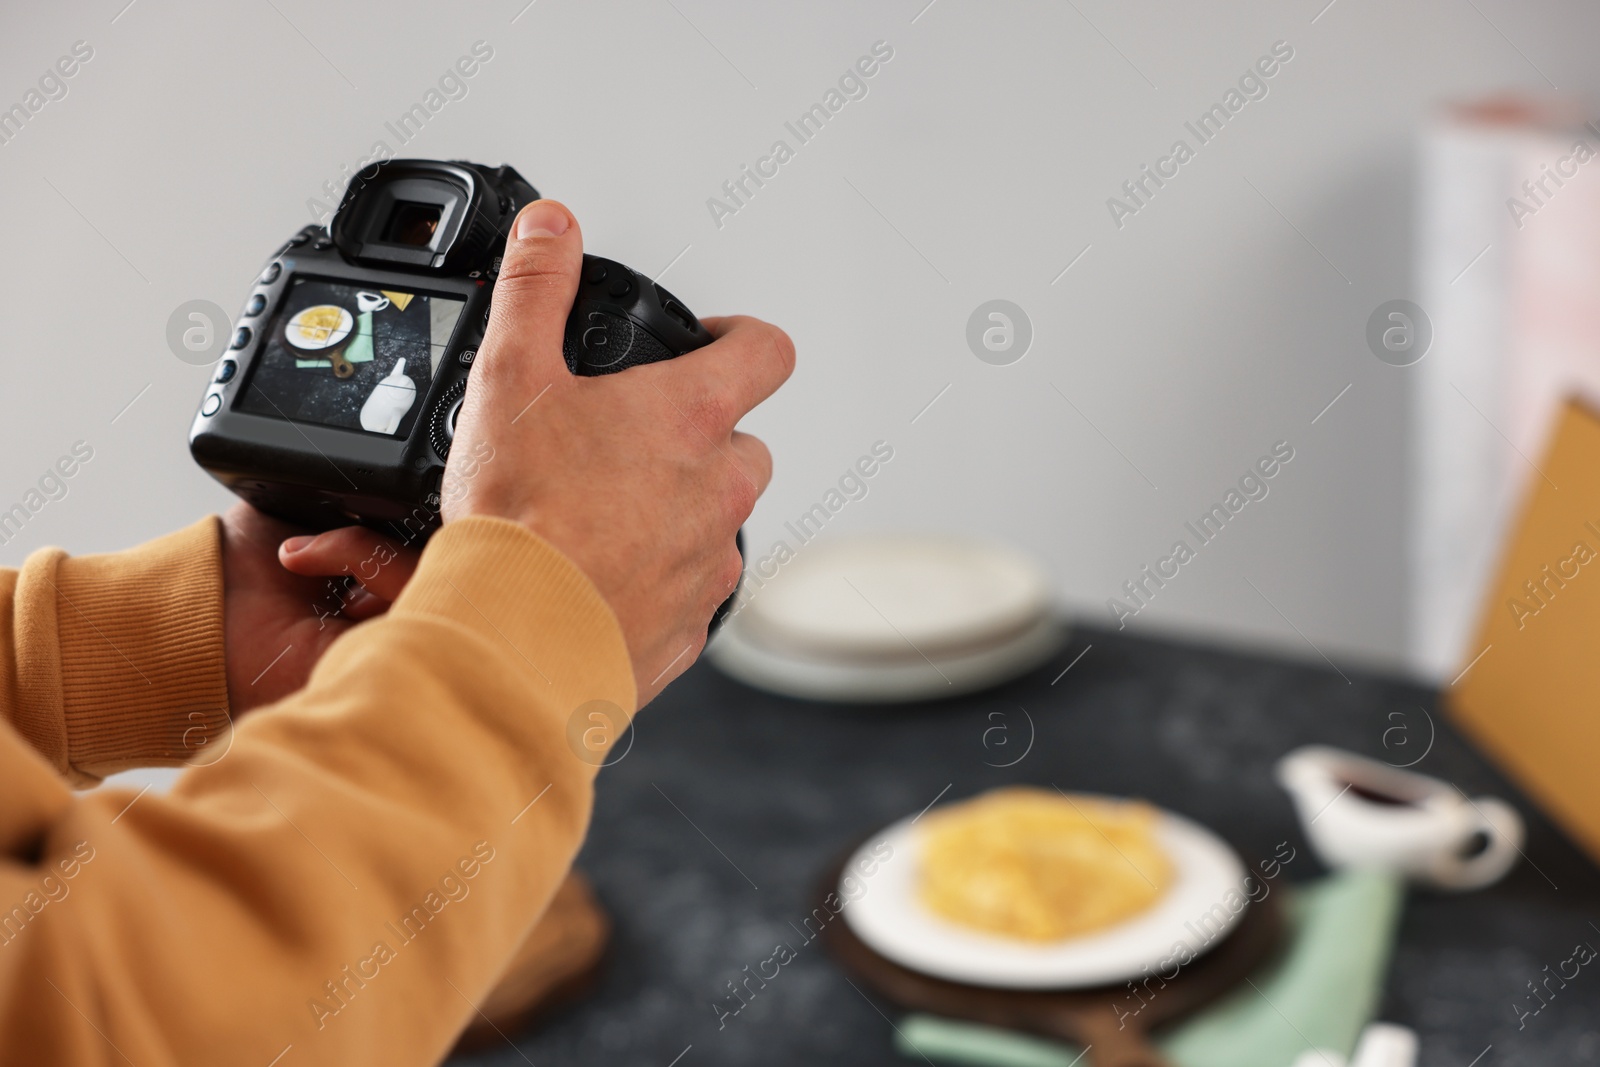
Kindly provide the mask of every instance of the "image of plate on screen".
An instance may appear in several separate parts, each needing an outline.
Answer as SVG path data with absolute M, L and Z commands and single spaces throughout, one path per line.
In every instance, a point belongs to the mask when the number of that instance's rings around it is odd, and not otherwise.
M 1007 788 L 906 819 L 873 836 L 846 864 L 847 871 L 866 863 L 873 848 L 887 842 L 894 854 L 842 912 L 855 935 L 875 952 L 907 968 L 955 982 L 999 988 L 1065 990 L 1117 983 L 1192 960 L 1221 943 L 1247 908 L 1245 867 L 1232 847 L 1209 830 L 1182 816 L 1141 802 L 1031 788 Z
M 354 326 L 354 318 L 349 311 L 336 305 L 320 304 L 303 309 L 290 318 L 284 329 L 284 341 L 295 349 L 308 352 L 320 352 L 338 345 L 349 336 Z

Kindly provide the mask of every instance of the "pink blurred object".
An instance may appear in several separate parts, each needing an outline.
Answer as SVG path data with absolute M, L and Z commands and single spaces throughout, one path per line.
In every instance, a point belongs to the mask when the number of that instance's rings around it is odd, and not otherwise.
M 1434 346 L 1416 367 L 1414 402 L 1414 486 L 1410 536 L 1410 659 L 1420 675 L 1448 683 L 1482 651 L 1468 646 L 1507 529 L 1529 485 L 1561 401 L 1575 393 L 1600 405 L 1600 129 L 1585 121 L 1579 101 L 1561 97 L 1504 96 L 1447 108 L 1426 138 L 1420 172 L 1417 272 L 1419 302 L 1433 322 Z

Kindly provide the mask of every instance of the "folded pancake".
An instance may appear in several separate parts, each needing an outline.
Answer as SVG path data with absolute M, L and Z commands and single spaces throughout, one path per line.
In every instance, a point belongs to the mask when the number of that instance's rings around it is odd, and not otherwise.
M 1007 787 L 937 810 L 921 819 L 918 896 L 923 904 L 942 918 L 978 931 L 1033 942 L 1056 941 L 1100 931 L 1148 909 L 1162 897 L 1174 879 L 1174 868 L 1155 836 L 1160 812 L 1145 802 L 1112 800 L 1027 787 Z
M 306 309 L 296 316 L 293 325 L 305 345 L 312 345 L 327 342 L 332 335 L 343 323 L 345 314 L 339 307 L 331 305 L 318 305 Z

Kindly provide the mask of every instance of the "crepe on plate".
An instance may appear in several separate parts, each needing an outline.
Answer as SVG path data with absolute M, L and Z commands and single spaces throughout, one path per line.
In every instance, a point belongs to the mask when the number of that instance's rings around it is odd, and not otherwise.
M 925 816 L 921 832 L 918 894 L 922 903 L 940 917 L 966 927 L 1019 940 L 1043 943 L 1089 934 L 1130 918 L 1155 904 L 1174 880 L 1173 865 L 1155 837 L 1159 811 L 1149 804 L 1023 787 L 1000 788 Z
M 341 308 L 331 305 L 318 305 L 306 309 L 296 316 L 294 324 L 304 344 L 319 344 L 327 342 L 332 335 L 343 323 L 345 314 Z

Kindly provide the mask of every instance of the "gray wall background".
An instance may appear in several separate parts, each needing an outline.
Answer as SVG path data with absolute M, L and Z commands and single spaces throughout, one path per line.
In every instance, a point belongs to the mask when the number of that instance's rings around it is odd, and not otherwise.
M 1551 0 L 1340 1 L 985 3 L 963 0 L 762 5 L 715 0 L 512 0 L 463 6 L 256 0 L 235 6 L 103 0 L 8 11 L 0 39 L 0 106 L 17 102 L 76 40 L 89 41 L 95 55 L 0 153 L 6 248 L 0 270 L 5 449 L 0 449 L 0 506 L 10 506 L 79 438 L 96 456 L 0 553 L 5 565 L 48 543 L 83 552 L 124 547 L 226 506 L 230 498 L 189 461 L 184 434 L 209 372 L 177 360 L 164 341 L 168 314 L 194 297 L 237 309 L 265 255 L 308 219 L 305 202 L 383 139 L 402 154 L 509 162 L 578 214 L 590 248 L 657 274 L 699 313 L 749 312 L 781 323 L 797 340 L 800 366 L 789 386 L 747 421 L 775 452 L 778 474 L 750 525 L 760 551 L 880 438 L 896 456 L 829 529 L 929 529 L 1002 538 L 1043 559 L 1068 605 L 1103 624 L 1110 598 L 1280 439 L 1294 445 L 1294 462 L 1131 624 L 1391 667 L 1403 645 L 1406 371 L 1379 364 L 1364 345 L 1365 319 L 1381 301 L 1412 294 L 1410 258 L 1415 135 L 1437 100 L 1508 87 L 1592 93 L 1600 8 Z M 1120 231 L 1104 202 L 1156 158 L 1280 39 L 1296 54 L 1253 101 Z M 715 226 L 705 201 L 776 140 L 880 39 L 895 57 L 734 216 Z M 980 363 L 964 341 L 968 314 L 993 297 L 1023 306 L 1036 332 L 1030 353 L 1010 367 Z M 480 39 L 494 58 L 403 148 L 387 129 Z

